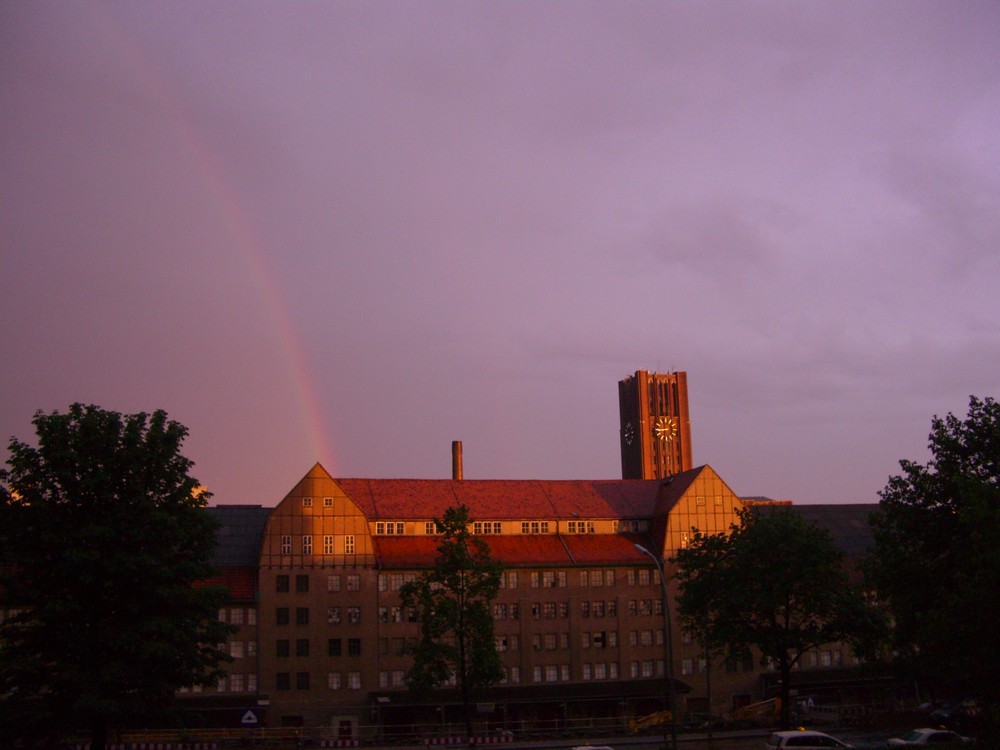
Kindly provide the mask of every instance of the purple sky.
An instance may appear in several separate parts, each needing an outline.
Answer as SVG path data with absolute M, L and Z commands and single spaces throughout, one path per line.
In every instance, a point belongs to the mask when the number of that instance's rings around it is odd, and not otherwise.
M 79 401 L 128 412 L 162 408 L 191 430 L 184 449 L 217 503 L 276 504 L 317 459 L 336 477 L 449 477 L 451 440 L 463 440 L 466 478 L 620 478 L 616 381 L 638 369 L 689 372 L 694 462 L 711 464 L 738 494 L 817 502 L 873 502 L 902 457 L 925 462 L 931 416 L 966 412 L 969 395 L 1000 397 L 1000 5 L 996 2 L 316 2 L 1 2 L 0 19 L 0 437 L 33 440 L 31 414 Z

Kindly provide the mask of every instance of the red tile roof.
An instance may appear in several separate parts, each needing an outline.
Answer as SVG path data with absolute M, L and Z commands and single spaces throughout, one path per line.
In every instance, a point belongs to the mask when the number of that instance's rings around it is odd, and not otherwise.
M 205 585 L 220 586 L 227 589 L 229 601 L 245 601 L 252 602 L 257 600 L 257 567 L 239 566 L 227 566 L 218 568 L 218 575 L 201 582 Z
M 636 540 L 649 547 L 649 541 L 638 537 L 600 534 L 572 535 L 539 534 L 535 535 L 490 536 L 484 540 L 489 544 L 491 557 L 509 567 L 542 566 L 625 564 L 648 563 L 648 557 L 636 550 L 633 545 Z M 374 537 L 378 563 L 386 568 L 400 569 L 432 566 L 437 556 L 438 537 Z
M 568 518 L 577 517 L 590 519 L 649 518 L 670 508 L 705 466 L 674 476 L 668 485 L 662 480 L 449 480 L 393 479 L 338 479 L 334 480 L 369 519 L 391 519 L 395 520 L 440 518 L 447 508 L 465 504 L 475 518 L 495 520 Z

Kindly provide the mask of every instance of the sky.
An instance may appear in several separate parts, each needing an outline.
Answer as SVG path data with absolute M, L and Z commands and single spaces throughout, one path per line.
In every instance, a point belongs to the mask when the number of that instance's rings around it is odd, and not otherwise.
M 970 396 L 1000 397 L 1000 4 L 992 1 L 519 2 L 434 1 L 336 2 L 65 2 L 0 0 L 0 459 L 11 437 L 33 443 L 32 416 L 82 402 L 126 413 L 163 410 L 190 430 L 183 449 L 216 503 L 276 505 L 318 460 L 335 477 L 450 478 L 452 440 L 462 440 L 466 479 L 620 479 L 617 381 L 638 370 L 688 372 L 694 465 L 710 464 L 737 494 L 815 503 L 873 503 L 903 458 L 924 463 L 932 416 L 966 415 Z

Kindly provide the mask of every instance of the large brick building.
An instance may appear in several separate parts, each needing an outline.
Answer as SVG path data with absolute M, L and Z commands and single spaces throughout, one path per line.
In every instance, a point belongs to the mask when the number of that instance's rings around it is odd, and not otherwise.
M 693 527 L 708 533 L 727 531 L 744 503 L 709 465 L 693 468 L 686 372 L 659 374 L 639 371 L 619 382 L 622 481 L 519 481 L 462 479 L 461 444 L 453 444 L 453 475 L 447 480 L 339 479 L 316 463 L 275 508 L 220 506 L 211 510 L 221 519 L 220 581 L 228 586 L 233 600 L 219 615 L 240 628 L 227 645 L 234 660 L 217 688 L 182 695 L 187 705 L 215 711 L 204 718 L 214 723 L 250 720 L 273 726 L 311 726 L 346 740 L 395 731 L 437 736 L 460 724 L 456 691 L 449 687 L 418 697 L 405 688 L 410 659 L 400 652 L 419 635 L 416 614 L 400 606 L 399 588 L 435 563 L 437 539 L 435 522 L 449 507 L 468 506 L 475 533 L 487 539 L 493 557 L 504 565 L 503 586 L 493 606 L 495 632 L 506 675 L 504 682 L 477 695 L 480 729 L 542 730 L 591 722 L 619 723 L 663 709 L 671 674 L 680 714 L 721 715 L 767 695 L 771 680 L 755 659 L 708 664 L 697 644 L 674 623 L 668 640 L 659 564 L 665 564 L 671 602 L 674 596 L 669 559 L 685 542 Z M 860 555 L 870 543 L 867 515 L 873 506 L 798 506 L 808 519 L 827 529 L 849 557 Z M 812 691 L 839 685 L 854 663 L 845 647 L 833 644 L 812 654 L 797 677 Z
M 222 547 L 223 581 L 235 583 L 233 603 L 219 614 L 242 628 L 231 640 L 230 676 L 215 689 L 183 696 L 188 704 L 213 705 L 232 721 L 235 711 L 253 710 L 263 724 L 316 726 L 343 739 L 395 731 L 437 735 L 458 722 L 458 697 L 447 687 L 430 696 L 413 696 L 404 687 L 409 658 L 399 652 L 418 635 L 415 613 L 400 607 L 399 586 L 433 564 L 437 540 L 434 522 L 448 507 L 465 504 L 474 520 L 473 532 L 487 538 L 492 556 L 504 564 L 503 587 L 493 606 L 497 642 L 506 670 L 505 682 L 478 695 L 480 728 L 530 730 L 599 722 L 624 722 L 663 708 L 666 676 L 662 585 L 654 561 L 635 546 L 643 546 L 664 561 L 683 544 L 692 527 L 711 532 L 726 530 L 744 503 L 711 467 L 703 466 L 655 480 L 557 481 L 334 479 L 317 463 L 274 509 L 220 506 L 212 510 L 223 520 Z M 711 664 L 711 697 L 708 692 L 708 666 L 696 643 L 678 628 L 674 617 L 672 671 L 681 714 L 725 713 L 762 696 L 768 680 L 755 661 Z M 834 532 L 835 538 L 849 553 L 866 545 L 868 506 L 801 506 L 802 511 Z M 802 672 L 841 673 L 853 664 L 845 646 L 820 650 Z M 252 595 L 246 588 L 250 574 L 256 577 Z

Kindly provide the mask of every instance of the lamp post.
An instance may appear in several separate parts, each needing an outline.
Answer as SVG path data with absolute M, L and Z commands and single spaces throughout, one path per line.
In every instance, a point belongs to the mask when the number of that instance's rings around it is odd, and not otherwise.
M 659 573 L 662 590 L 663 605 L 665 674 L 667 682 L 667 697 L 670 714 L 670 749 L 677 750 L 676 708 L 675 689 L 673 671 L 673 648 L 670 606 L 668 590 L 665 573 L 662 561 L 651 551 L 639 544 L 634 544 L 635 549 L 651 558 L 654 562 Z M 666 730 L 664 730 L 664 740 L 665 746 L 667 741 Z

